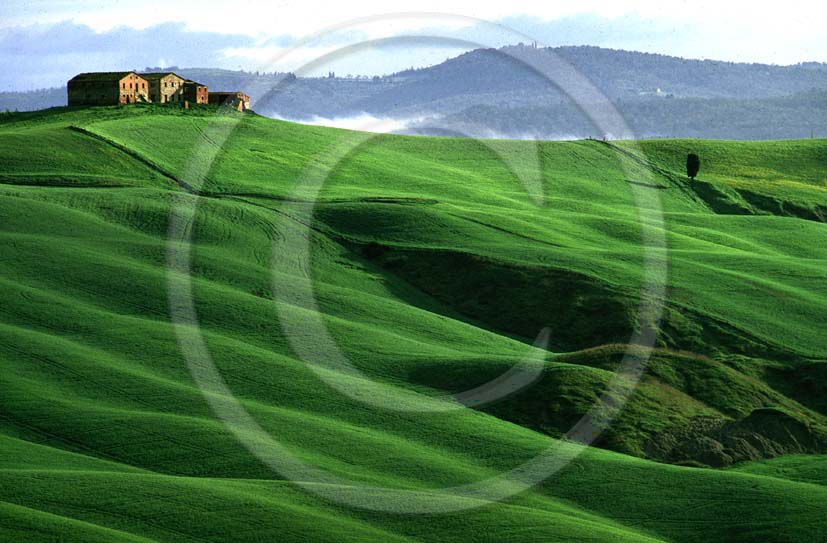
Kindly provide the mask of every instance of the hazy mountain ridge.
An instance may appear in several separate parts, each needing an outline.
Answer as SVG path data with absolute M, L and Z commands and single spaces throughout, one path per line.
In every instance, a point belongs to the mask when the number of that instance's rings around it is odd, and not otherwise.
M 722 98 L 691 98 L 620 100 L 615 104 L 638 138 L 662 137 L 733 139 L 776 139 L 825 137 L 823 127 L 827 126 L 827 91 L 811 91 L 790 96 L 746 99 Z M 577 137 L 590 137 L 599 138 L 604 136 L 574 104 L 564 102 L 550 105 L 503 107 L 484 105 L 472 106 L 459 112 L 410 124 L 408 131 L 415 134 L 487 134 L 492 137 L 555 139 Z
M 475 89 L 468 84 L 483 83 L 486 89 L 496 88 L 498 80 L 506 88 L 513 89 L 512 80 L 519 80 L 521 89 L 533 89 L 539 87 L 548 92 L 548 83 L 516 59 L 523 58 L 539 64 L 548 64 L 551 52 L 571 64 L 611 98 L 629 98 L 660 90 L 678 97 L 714 97 L 757 98 L 787 95 L 819 88 L 827 88 L 827 64 L 811 63 L 788 66 L 780 66 L 686 59 L 670 56 L 584 46 L 551 48 L 535 48 L 517 45 L 496 49 L 480 49 L 469 52 L 430 68 L 402 72 L 394 75 L 419 81 L 452 79 L 464 83 L 467 93 Z

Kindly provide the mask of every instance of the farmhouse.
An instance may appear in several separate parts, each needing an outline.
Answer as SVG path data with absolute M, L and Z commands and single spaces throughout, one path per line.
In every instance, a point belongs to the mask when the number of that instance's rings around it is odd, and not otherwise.
M 183 102 L 185 98 L 183 98 L 185 79 L 172 72 L 164 73 L 145 73 L 139 74 L 149 82 L 149 96 L 151 102 L 158 103 Z
M 68 102 L 69 106 L 80 105 L 115 105 L 149 101 L 149 82 L 143 77 L 132 71 L 128 72 L 104 72 L 82 73 L 69 80 L 67 84 Z
M 205 104 L 226 105 L 241 111 L 250 109 L 250 97 L 242 92 L 209 92 L 208 86 L 184 78 L 172 72 L 139 73 L 131 72 L 102 72 L 82 73 L 69 80 L 67 86 L 69 106 L 86 105 L 116 105 L 140 102 L 166 103 Z
M 248 110 L 250 109 L 250 100 L 249 96 L 242 92 L 235 91 L 233 92 L 209 92 L 209 103 L 214 105 L 229 106 L 241 111 Z

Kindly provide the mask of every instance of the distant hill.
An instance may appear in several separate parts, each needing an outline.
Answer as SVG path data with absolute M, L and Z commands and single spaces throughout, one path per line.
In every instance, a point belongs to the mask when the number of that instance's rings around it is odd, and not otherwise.
M 0 92 L 0 111 L 30 111 L 60 106 L 65 106 L 67 103 L 67 96 L 65 87 L 59 88 L 38 89 L 24 92 Z
M 616 100 L 616 105 L 634 133 L 641 138 L 668 137 L 730 139 L 778 139 L 823 137 L 827 134 L 827 91 L 812 91 L 783 97 L 738 99 L 726 97 L 718 98 L 679 98 L 669 97 L 634 100 Z M 472 135 L 518 139 L 531 138 L 552 139 L 599 138 L 605 135 L 570 101 L 551 105 L 506 107 L 491 105 L 477 105 L 443 116 L 423 119 L 409 124 L 405 132 L 416 134 Z
M 760 99 L 793 95 L 818 89 L 827 91 L 827 65 L 814 63 L 791 66 L 776 66 L 692 60 L 666 56 L 589 47 L 563 47 L 550 50 L 519 46 L 497 49 L 480 49 L 469 52 L 432 67 L 404 71 L 371 81 L 303 79 L 282 82 L 267 96 L 260 100 L 258 110 L 299 118 L 310 115 L 329 117 L 365 112 L 385 116 L 410 116 L 439 113 L 456 113 L 470 106 L 519 107 L 555 106 L 568 101 L 550 82 L 546 81 L 526 65 L 514 60 L 511 56 L 519 56 L 539 65 L 548 64 L 552 51 L 569 62 L 614 101 L 653 101 L 668 97 L 683 98 L 728 98 L 737 100 Z
M 809 136 L 812 131 L 823 125 L 824 107 L 819 91 L 827 92 L 827 64 L 815 63 L 781 66 L 701 60 L 583 46 L 576 47 L 540 48 L 519 45 L 495 49 L 477 49 L 428 68 L 412 69 L 381 77 L 341 78 L 305 78 L 283 73 L 264 74 L 214 69 L 174 69 L 177 73 L 220 90 L 242 89 L 252 97 L 256 111 L 261 114 L 297 120 L 348 117 L 366 113 L 374 116 L 418 120 L 408 131 L 429 134 L 451 132 L 474 136 L 522 137 L 527 134 L 546 138 L 599 136 L 569 98 L 527 66 L 511 58 L 516 55 L 540 65 L 550 62 L 552 52 L 566 60 L 614 101 L 640 137 L 699 137 L 741 139 L 765 139 Z M 36 109 L 66 104 L 59 88 L 21 96 L 17 93 L 0 93 L 0 109 Z

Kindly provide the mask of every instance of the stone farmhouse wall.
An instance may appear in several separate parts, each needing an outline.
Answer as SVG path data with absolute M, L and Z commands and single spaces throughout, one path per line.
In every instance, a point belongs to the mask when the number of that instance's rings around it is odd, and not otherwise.
M 67 87 L 69 105 L 102 105 L 125 104 L 149 101 L 149 84 L 147 80 L 133 72 L 80 74 L 68 82 Z

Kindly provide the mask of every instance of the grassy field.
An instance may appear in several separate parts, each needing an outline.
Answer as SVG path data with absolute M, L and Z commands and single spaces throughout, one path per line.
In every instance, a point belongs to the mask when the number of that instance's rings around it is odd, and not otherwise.
M 494 142 L 365 134 L 270 120 L 252 114 L 220 116 L 213 111 L 139 106 L 123 108 L 61 109 L 0 117 L 0 380 L 0 541 L 593 541 L 597 542 L 824 541 L 827 437 L 824 318 L 827 308 L 827 140 L 763 143 L 665 140 L 632 142 Z M 291 455 L 347 484 L 276 472 L 246 447 L 261 437 L 243 421 L 226 424 L 215 409 L 226 399 L 204 390 L 177 341 L 193 337 L 191 325 L 172 322 L 181 301 L 169 286 L 187 284 L 169 260 L 182 246 L 167 240 L 182 213 L 191 242 L 190 291 L 201 336 L 218 371 L 240 406 Z M 560 439 L 599 402 L 625 355 L 643 357 L 646 350 L 625 345 L 639 330 L 647 257 L 667 266 L 661 330 L 645 373 L 612 426 L 589 449 Z M 573 460 L 543 482 L 498 503 L 447 495 L 441 489 L 488 479 L 530 460 L 550 447 Z M 536 384 L 495 404 L 457 411 L 443 396 L 492 380 L 529 355 L 544 365 Z M 387 489 L 374 498 L 385 506 L 414 493 L 436 508 L 469 510 L 423 516 L 348 507 L 322 496 L 355 494 L 362 485 Z M 319 321 L 359 373 L 333 367 L 312 325 Z M 701 175 L 694 184 L 682 175 L 684 156 L 693 150 L 702 157 Z M 542 328 L 551 330 L 548 351 L 530 345 Z M 376 403 L 402 407 L 421 402 L 431 413 L 381 408 Z M 665 246 L 643 249 L 643 235 L 665 239 Z M 300 286 L 311 283 L 315 300 L 310 305 Z M 348 151 L 333 165 L 330 149 Z M 317 191 L 311 174 L 326 175 Z

